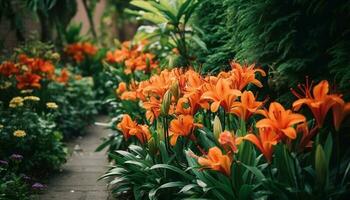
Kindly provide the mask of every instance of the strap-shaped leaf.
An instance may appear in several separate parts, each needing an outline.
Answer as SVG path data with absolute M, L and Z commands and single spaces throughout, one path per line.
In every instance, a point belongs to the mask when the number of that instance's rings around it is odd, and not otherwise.
M 254 174 L 258 180 L 260 182 L 265 179 L 265 177 L 263 173 L 256 167 L 249 166 L 245 164 L 241 163 L 242 167 L 243 166 L 248 170 Z
M 180 21 L 182 17 L 186 12 L 191 4 L 193 0 L 186 0 L 185 2 L 180 5 L 177 15 L 177 20 Z
M 156 8 L 157 10 L 158 8 L 158 13 L 162 13 L 159 15 L 162 16 L 169 20 L 169 23 L 176 24 L 174 25 L 178 24 L 178 22 L 176 16 L 171 12 L 172 11 L 168 9 L 162 5 L 155 2 L 150 2 L 150 4 Z
M 183 170 L 171 165 L 165 164 L 158 164 L 156 165 L 155 165 L 150 168 L 151 170 L 156 169 L 167 169 L 175 172 L 181 175 L 185 178 L 191 180 L 194 178 L 194 177 L 189 174 L 185 173 Z
M 150 2 L 141 0 L 134 0 L 129 3 L 134 6 L 135 6 L 144 10 L 152 12 L 156 14 L 160 14 L 157 8 L 154 7 Z
M 198 185 L 196 184 L 188 184 L 184 186 L 179 192 L 180 193 L 185 193 L 193 189 L 194 188 L 198 187 Z

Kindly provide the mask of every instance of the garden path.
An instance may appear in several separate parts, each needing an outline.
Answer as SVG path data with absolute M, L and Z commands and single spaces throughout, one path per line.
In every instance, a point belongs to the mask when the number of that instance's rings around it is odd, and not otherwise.
M 92 125 L 86 128 L 86 135 L 85 135 L 74 140 L 68 144 L 69 150 L 72 154 L 68 159 L 66 164 L 63 166 L 61 171 L 53 175 L 48 182 L 48 189 L 44 194 L 39 196 L 39 200 L 103 200 L 110 199 L 105 182 L 96 180 L 106 171 L 106 167 L 108 164 L 106 159 L 105 152 L 95 152 L 96 147 L 101 143 L 100 138 L 109 134 L 108 130 L 100 126 Z M 101 116 L 96 119 L 97 122 L 105 122 L 108 120 L 106 116 Z

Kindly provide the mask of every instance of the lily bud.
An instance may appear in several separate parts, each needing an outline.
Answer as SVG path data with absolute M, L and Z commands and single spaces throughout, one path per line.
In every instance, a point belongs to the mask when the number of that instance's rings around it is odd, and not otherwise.
M 150 59 L 148 58 L 146 58 L 146 69 L 150 69 L 151 67 L 150 63 Z
M 217 140 L 218 139 L 221 132 L 223 132 L 222 129 L 221 121 L 220 120 L 218 116 L 215 116 L 214 120 L 213 129 L 214 136 Z
M 164 139 L 164 129 L 163 124 L 158 121 L 156 122 L 158 122 L 157 125 L 156 130 L 157 128 L 156 134 L 157 132 L 157 141 L 164 141 L 165 137 Z
M 170 90 L 176 101 L 178 100 L 180 92 L 179 89 L 179 84 L 177 80 L 176 82 L 175 82 L 171 85 Z
M 324 151 L 321 145 L 318 145 L 316 149 L 315 160 L 315 166 L 316 176 L 316 180 L 319 186 L 319 187 L 323 188 L 323 187 L 325 184 L 327 177 L 327 165 L 326 156 Z
M 161 107 L 161 113 L 163 116 L 168 115 L 169 110 L 170 108 L 172 95 L 170 90 L 167 90 L 163 97 L 163 99 Z
M 169 55 L 168 58 L 168 66 L 173 67 L 175 64 L 175 56 Z
M 158 150 L 157 149 L 157 145 L 154 138 L 152 137 L 148 142 L 148 146 L 150 153 L 155 154 L 156 154 Z

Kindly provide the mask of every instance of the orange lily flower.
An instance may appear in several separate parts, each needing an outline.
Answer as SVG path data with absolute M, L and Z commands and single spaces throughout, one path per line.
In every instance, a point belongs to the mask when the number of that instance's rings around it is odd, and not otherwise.
M 7 61 L 3 62 L 0 66 L 0 74 L 1 74 L 6 77 L 8 77 L 12 75 L 17 75 L 19 72 L 19 70 L 14 63 L 9 61 Z
M 233 88 L 240 90 L 241 90 L 246 87 L 249 83 L 251 83 L 259 87 L 263 87 L 262 83 L 258 80 L 257 81 L 255 73 L 260 73 L 261 76 L 266 76 L 266 73 L 261 69 L 255 69 L 255 65 L 251 65 L 249 66 L 247 65 L 243 66 L 236 62 L 232 61 L 230 64 L 232 69 L 230 72 L 224 72 L 219 74 L 218 77 L 224 77 L 229 78 L 232 80 Z
M 344 100 L 340 99 L 333 105 L 332 112 L 333 110 L 333 117 L 334 125 L 336 130 L 339 131 L 341 124 L 345 118 L 346 116 L 350 114 L 350 103 L 345 103 Z
M 174 70 L 172 71 L 164 70 L 158 75 L 154 75 L 147 81 L 144 82 L 148 84 L 145 84 L 142 90 L 142 93 L 146 96 L 156 96 L 160 98 L 162 98 L 167 90 L 169 89 L 172 84 L 176 79 L 175 75 L 174 74 Z
M 122 131 L 123 134 L 125 139 L 127 140 L 130 136 L 130 134 L 129 133 L 131 128 L 135 128 L 137 126 L 136 122 L 133 121 L 130 116 L 126 114 L 127 115 L 124 115 L 120 123 L 117 124 L 117 128 Z
M 152 96 L 151 96 L 149 100 L 145 102 L 144 101 L 142 105 L 146 110 L 146 117 L 152 124 L 154 120 L 159 117 L 161 110 L 161 100 L 158 99 Z
M 36 73 L 42 72 L 48 74 L 49 76 L 53 75 L 55 70 L 55 66 L 49 61 L 44 60 L 40 58 L 29 58 L 28 56 L 24 54 L 20 54 L 19 57 L 19 62 L 24 65 L 25 65 L 29 68 L 29 72 Z
M 144 125 L 139 125 L 134 121 L 132 120 L 130 116 L 126 114 L 127 115 L 124 115 L 121 122 L 117 124 L 117 128 L 122 131 L 123 134 L 125 139 L 127 140 L 128 139 L 132 136 L 136 136 L 142 144 L 149 140 L 151 136 L 148 126 Z
M 216 84 L 217 85 L 208 84 L 207 87 L 207 91 L 203 93 L 203 94 L 201 98 L 203 101 L 212 102 L 210 108 L 212 112 L 217 112 L 219 108 L 219 106 L 222 106 L 226 112 L 229 112 L 232 105 L 236 98 L 241 95 L 240 91 L 235 89 L 231 89 L 230 86 L 231 85 L 229 81 L 225 79 L 219 79 Z
M 69 71 L 65 68 L 61 70 L 61 75 L 58 77 L 56 79 L 57 82 L 65 84 L 69 81 Z
M 116 50 L 113 52 L 114 51 L 109 51 L 106 53 L 106 57 L 105 60 L 110 63 L 117 63 L 121 62 L 125 59 L 124 54 L 123 56 L 119 56 L 123 54 L 120 53 L 118 53 L 122 50 Z
M 279 137 L 273 129 L 269 128 L 260 128 L 259 131 L 259 135 L 257 136 L 254 134 L 250 133 L 243 137 L 244 140 L 247 140 L 255 145 L 260 151 L 264 156 L 269 163 L 271 163 L 272 158 L 273 148 L 278 142 L 279 141 Z
M 279 135 L 282 140 L 286 137 L 287 137 L 291 139 L 295 139 L 296 137 L 296 131 L 293 126 L 299 123 L 305 122 L 307 120 L 306 119 L 303 115 L 299 114 L 292 113 L 292 111 L 290 110 L 285 110 L 285 109 L 281 104 L 277 102 L 272 102 L 269 107 L 269 111 L 262 111 L 261 114 L 262 114 L 267 118 L 261 120 L 256 123 L 256 127 L 259 128 L 270 128 L 274 131 Z
M 145 143 L 151 138 L 151 135 L 149 129 L 147 125 L 137 125 L 136 128 L 134 128 L 130 129 L 130 130 L 129 134 L 132 135 L 136 136 L 140 142 L 144 144 Z
M 177 103 L 175 113 L 177 114 L 188 115 L 192 115 L 192 110 L 190 105 L 189 104 L 189 100 L 186 98 L 183 97 L 179 99 Z
M 120 82 L 116 91 L 118 93 L 116 94 L 120 94 L 119 95 L 123 93 L 127 90 L 127 86 L 125 82 Z
M 169 136 L 171 136 L 170 143 L 173 147 L 175 145 L 179 136 L 189 137 L 193 140 L 194 139 L 194 135 L 192 133 L 195 127 L 201 127 L 201 124 L 194 123 L 194 121 L 193 116 L 189 115 L 180 115 L 175 119 L 173 119 L 170 123 L 169 132 Z
M 144 71 L 148 72 L 158 67 L 158 63 L 154 61 L 155 55 L 150 53 L 142 53 L 141 55 L 136 58 L 135 57 L 136 62 L 136 66 L 135 69 L 137 70 Z
M 97 50 L 97 49 L 93 44 L 86 42 L 82 42 L 84 43 L 80 43 L 70 44 L 65 47 L 65 51 L 68 55 L 72 56 L 75 61 L 79 63 L 85 59 L 85 55 L 87 55 L 92 56 L 96 54 Z
M 41 86 L 40 82 L 41 78 L 41 76 L 27 72 L 28 73 L 26 73 L 22 75 L 17 75 L 16 77 L 17 83 L 17 87 L 18 89 L 33 88 L 40 88 Z
M 337 102 L 341 104 L 341 99 L 338 95 L 328 94 L 329 92 L 329 85 L 328 81 L 324 80 L 323 80 L 313 88 L 313 92 L 311 95 L 311 88 L 312 84 L 309 84 L 307 80 L 306 85 L 300 85 L 298 86 L 301 92 L 301 94 L 297 93 L 296 91 L 292 89 L 292 93 L 297 97 L 300 98 L 293 103 L 293 106 L 294 110 L 298 111 L 301 107 L 304 103 L 305 104 L 309 107 L 315 118 L 317 123 L 318 127 L 321 128 L 324 122 L 326 116 L 329 110 L 333 105 L 337 103 Z
M 126 89 L 128 89 L 131 91 L 124 91 L 120 96 L 121 99 L 124 100 L 128 100 L 135 101 L 139 99 L 140 100 L 145 100 L 145 98 L 143 94 L 139 91 L 140 87 L 141 84 L 138 83 L 134 81 L 131 81 Z M 120 90 L 121 91 L 124 89 L 121 87 L 124 87 L 122 83 Z M 118 93 L 118 88 L 116 92 Z
M 234 102 L 230 111 L 230 113 L 232 113 L 238 117 L 240 117 L 242 120 L 247 121 L 251 115 L 252 116 L 258 109 L 262 108 L 263 102 L 257 101 L 256 102 L 254 94 L 250 91 L 244 91 L 241 96 L 240 98 L 240 102 Z
M 51 62 L 43 60 L 39 58 L 34 58 L 34 62 L 29 65 L 30 69 L 31 67 L 32 72 L 41 72 L 46 73 L 50 75 L 52 75 L 54 72 L 55 68 L 53 64 Z
M 238 137 L 237 139 L 234 134 L 228 131 L 223 131 L 225 132 L 220 133 L 218 140 L 219 142 L 225 150 L 229 152 L 234 152 L 235 154 L 238 150 L 237 145 L 240 144 L 241 140 L 242 139 Z
M 222 151 L 217 147 L 213 147 L 211 148 L 210 148 L 207 155 L 202 157 L 199 157 L 198 159 L 198 163 L 202 166 L 206 168 L 208 168 L 212 170 L 219 171 L 228 176 L 231 174 L 231 167 L 232 161 L 233 159 L 227 155 L 223 155 Z
M 83 52 L 88 55 L 95 55 L 97 51 L 97 48 L 93 45 L 91 43 L 85 42 L 81 44 L 83 46 L 81 47 Z
M 124 62 L 126 68 L 124 69 L 124 73 L 129 74 L 133 73 L 136 69 L 137 70 L 148 72 L 158 67 L 158 63 L 154 60 L 155 56 L 154 54 L 142 52 L 144 47 L 146 43 L 142 40 L 139 44 L 133 45 L 132 46 L 130 41 L 126 42 L 124 42 L 121 49 L 118 49 L 113 52 L 107 52 L 105 60 L 110 63 L 120 63 Z
M 125 100 L 136 101 L 137 99 L 137 93 L 134 91 L 126 91 L 122 93 L 120 97 L 121 100 Z
M 310 130 L 307 122 L 302 122 L 304 123 L 299 124 L 296 129 L 298 133 L 302 133 L 302 137 L 299 144 L 298 143 L 299 149 L 299 150 L 303 150 L 306 146 L 306 148 L 311 148 L 312 146 L 312 139 L 317 133 L 317 126 L 314 127 Z
M 186 85 L 184 89 L 184 95 L 185 97 L 192 94 L 193 93 L 197 93 L 201 91 L 203 86 L 204 82 L 203 78 L 200 75 L 200 74 L 191 69 L 187 71 L 186 71 L 185 75 L 184 73 L 186 83 L 185 83 Z
M 200 106 L 200 101 L 201 93 L 199 92 L 195 93 L 193 93 L 189 96 L 187 98 L 185 97 L 180 98 L 177 103 L 175 113 L 179 114 L 190 115 L 195 115 L 198 110 L 199 110 Z

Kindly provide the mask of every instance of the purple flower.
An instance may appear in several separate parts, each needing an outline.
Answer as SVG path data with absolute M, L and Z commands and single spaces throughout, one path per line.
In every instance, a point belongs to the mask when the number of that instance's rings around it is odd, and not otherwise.
M 0 160 L 0 165 L 8 165 L 8 162 L 4 160 Z
M 30 181 L 31 179 L 32 178 L 24 174 L 22 174 L 22 178 L 26 181 Z
M 10 157 L 11 160 L 17 161 L 21 161 L 23 158 L 23 156 L 18 154 L 12 154 Z
M 35 183 L 32 185 L 32 189 L 35 190 L 44 190 L 47 186 L 40 183 Z

